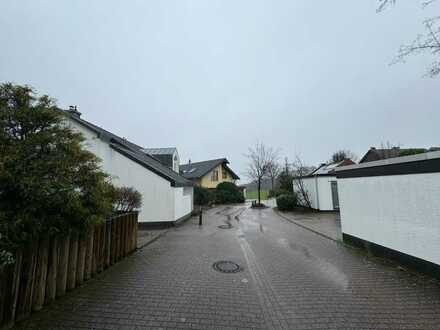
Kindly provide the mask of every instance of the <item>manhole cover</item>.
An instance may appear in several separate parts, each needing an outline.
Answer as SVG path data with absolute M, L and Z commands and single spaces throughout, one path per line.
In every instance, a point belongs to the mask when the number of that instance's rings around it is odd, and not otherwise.
M 218 228 L 223 229 L 231 229 L 232 227 L 232 225 L 228 224 L 230 225 L 227 224 L 223 224 L 225 225 L 219 225 Z
M 218 271 L 224 273 L 236 273 L 240 271 L 241 271 L 241 267 L 237 264 L 231 261 L 218 261 L 213 264 L 213 268 Z

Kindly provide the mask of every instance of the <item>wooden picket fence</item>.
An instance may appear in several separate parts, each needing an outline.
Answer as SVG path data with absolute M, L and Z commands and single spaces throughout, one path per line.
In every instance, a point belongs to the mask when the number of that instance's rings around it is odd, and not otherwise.
M 87 234 L 80 236 L 74 233 L 61 237 L 42 238 L 30 246 L 17 251 L 15 255 L 15 263 L 10 265 L 0 265 L 0 327 L 10 328 L 16 321 L 22 320 L 30 316 L 31 312 L 40 310 L 43 306 L 51 303 L 57 298 L 65 295 L 67 291 L 72 290 L 136 250 L 137 245 L 138 213 L 134 212 L 116 216 L 102 224 L 94 225 Z

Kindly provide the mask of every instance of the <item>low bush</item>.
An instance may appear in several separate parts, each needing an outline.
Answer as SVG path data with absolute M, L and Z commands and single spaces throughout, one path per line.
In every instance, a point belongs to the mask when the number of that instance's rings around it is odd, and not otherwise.
M 278 196 L 276 200 L 277 206 L 280 211 L 286 211 L 293 210 L 297 204 L 297 198 L 295 194 L 291 193 L 289 194 L 285 194 Z
M 213 202 L 214 197 L 212 192 L 208 189 L 196 186 L 194 188 L 194 204 L 199 205 L 207 205 L 212 202 Z
M 243 195 L 239 188 L 233 183 L 228 182 L 224 182 L 219 184 L 218 185 L 215 192 L 215 199 L 216 203 L 222 204 L 235 203 L 243 203 L 245 200 Z

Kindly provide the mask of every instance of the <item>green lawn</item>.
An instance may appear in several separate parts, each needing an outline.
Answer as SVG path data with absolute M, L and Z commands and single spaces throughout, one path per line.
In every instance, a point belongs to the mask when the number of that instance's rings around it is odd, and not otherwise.
M 258 192 L 256 191 L 247 191 L 246 194 L 246 199 L 257 199 L 258 197 Z M 260 191 L 261 195 L 261 199 L 263 200 L 267 200 L 269 192 L 268 190 L 262 190 Z

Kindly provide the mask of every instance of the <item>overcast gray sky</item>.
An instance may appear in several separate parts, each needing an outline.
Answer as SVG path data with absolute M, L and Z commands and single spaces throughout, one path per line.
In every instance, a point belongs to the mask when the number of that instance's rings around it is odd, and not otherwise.
M 259 141 L 282 150 L 291 159 L 298 153 L 309 165 L 316 165 L 328 159 L 334 150 L 349 149 L 361 156 L 369 147 L 390 141 L 408 147 L 424 147 L 439 144 L 440 103 L 439 80 L 422 77 L 432 59 L 423 56 L 411 58 L 404 64 L 389 66 L 400 45 L 413 39 L 418 32 L 423 32 L 422 19 L 431 15 L 438 6 L 422 11 L 419 1 L 400 1 L 397 6 L 376 15 L 377 0 L 355 1 L 351 0 L 329 1 L 292 0 L 152 1 L 77 0 L 73 1 L 27 1 L 16 0 L 0 2 L 0 80 L 29 85 L 56 98 L 60 107 L 77 104 L 85 119 L 147 147 L 177 146 L 183 162 L 228 157 L 233 168 L 242 175 L 246 162 L 244 155 L 248 147 Z

